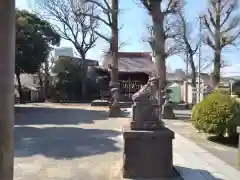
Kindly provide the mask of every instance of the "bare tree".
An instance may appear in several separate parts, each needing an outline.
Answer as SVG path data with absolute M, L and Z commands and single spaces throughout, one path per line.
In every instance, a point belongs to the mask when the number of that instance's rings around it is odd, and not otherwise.
M 40 87 L 42 90 L 44 95 L 44 99 L 50 98 L 49 97 L 49 92 L 50 76 L 51 70 L 55 64 L 55 59 L 52 53 L 50 53 L 49 58 L 41 65 L 40 70 L 40 75 L 38 75 L 39 79 L 39 83 Z
M 171 56 L 176 55 L 183 52 L 184 45 L 180 43 L 175 43 L 177 42 L 176 39 L 178 38 L 179 34 L 179 32 L 177 28 L 179 28 L 180 27 L 176 26 L 177 21 L 175 15 L 167 16 L 164 20 L 164 24 L 165 42 L 165 56 L 164 54 L 165 59 L 166 59 Z M 154 36 L 153 25 L 147 27 L 148 31 L 149 37 L 147 40 L 153 52 L 155 52 L 155 43 Z
M 108 0 L 85 0 L 86 5 L 87 4 L 93 5 L 97 8 L 95 8 L 96 13 L 93 15 L 94 14 L 85 13 L 85 15 L 87 15 L 97 20 L 103 24 L 105 26 L 109 28 L 110 31 L 112 27 L 112 9 L 111 5 Z M 111 36 L 107 35 L 109 34 L 104 34 L 103 32 L 99 32 L 96 28 L 95 32 L 98 36 L 105 40 L 106 42 L 111 43 Z M 96 15 L 97 14 L 99 15 Z
M 111 30 L 111 35 L 109 38 L 108 34 L 105 34 L 95 29 L 95 33 L 101 38 L 105 40 L 106 42 L 110 44 L 109 52 L 107 53 L 108 59 L 109 57 L 113 60 L 110 66 L 111 74 L 111 80 L 110 84 L 111 88 L 116 89 L 112 95 L 112 99 L 113 101 L 110 107 L 109 115 L 112 116 L 116 116 L 120 115 L 120 110 L 118 100 L 119 102 L 119 98 L 118 67 L 118 58 L 119 40 L 118 35 L 119 31 L 118 24 L 118 17 L 119 11 L 118 0 L 112 0 L 110 5 L 110 1 L 106 0 L 83 0 L 86 5 L 91 5 L 95 7 L 95 14 L 93 14 L 78 12 L 80 14 L 84 14 L 84 16 L 88 16 L 95 19 L 100 22 Z
M 197 90 L 196 89 L 196 84 L 197 74 L 196 67 L 194 59 L 194 56 L 197 52 L 199 48 L 201 40 L 201 34 L 200 37 L 197 41 L 194 42 L 194 40 L 191 35 L 192 35 L 192 24 L 187 22 L 187 21 L 184 16 L 184 14 L 182 10 L 179 10 L 177 13 L 176 20 L 174 26 L 176 32 L 178 33 L 174 41 L 175 41 L 175 46 L 179 47 L 181 52 L 185 57 L 185 62 L 187 65 L 187 67 L 189 63 L 191 70 L 191 82 L 193 89 Z M 196 91 L 192 91 L 192 104 L 196 104 L 197 100 L 197 96 Z M 186 83 L 185 89 L 186 87 L 185 94 L 186 100 L 188 103 L 188 86 Z M 186 79 L 188 78 L 187 76 Z
M 201 39 L 201 35 L 200 38 L 196 40 L 191 36 L 192 34 L 192 24 L 187 22 L 187 21 L 184 16 L 183 11 L 180 10 L 177 14 L 177 19 L 175 22 L 175 31 L 179 32 L 178 33 L 176 39 L 175 37 L 175 42 L 176 46 L 180 47 L 180 51 L 187 57 L 186 60 L 187 62 L 185 63 L 189 63 L 192 73 L 192 86 L 196 88 L 196 64 L 195 66 L 194 56 L 197 52 L 198 51 Z
M 94 11 L 95 13 L 93 14 L 88 12 L 84 12 L 76 10 L 76 13 L 86 15 L 84 16 L 89 16 L 95 19 L 99 22 L 99 25 L 102 25 L 111 31 L 112 29 L 112 22 L 113 24 L 112 17 L 113 9 L 112 4 L 110 0 L 83 0 L 81 1 L 87 5 L 93 6 L 95 7 Z M 111 45 L 112 38 L 111 35 L 110 36 L 108 32 L 100 32 L 97 28 L 93 30 L 100 38 Z M 125 44 L 125 42 L 119 42 L 118 47 L 120 48 L 124 46 Z M 117 28 L 119 32 L 121 30 L 123 26 L 121 26 Z M 118 7 L 118 15 L 121 11 Z M 107 52 L 108 53 L 110 53 L 111 46 Z
M 203 23 L 206 28 L 208 33 L 206 33 L 203 40 L 207 45 L 213 49 L 214 53 L 214 62 L 213 60 L 214 68 L 212 74 L 212 79 L 213 87 L 217 86 L 220 80 L 220 72 L 221 66 L 223 62 L 221 55 L 222 50 L 228 46 L 236 46 L 238 40 L 240 35 L 240 17 L 237 11 L 238 9 L 238 0 L 209 0 L 209 5 L 206 13 L 203 17 Z
M 53 26 L 63 39 L 70 41 L 74 46 L 78 52 L 81 58 L 81 63 L 83 71 L 82 74 L 82 97 L 86 97 L 86 55 L 89 50 L 94 47 L 98 36 L 95 35 L 95 31 L 98 26 L 98 21 L 90 16 L 83 15 L 87 13 L 94 15 L 94 11 L 95 7 L 90 5 L 79 8 L 80 6 L 77 1 L 71 0 L 47 0 L 46 2 L 38 5 L 40 8 L 40 14 L 45 18 L 56 21 Z M 84 12 L 80 14 L 76 14 L 76 8 L 78 12 L 79 11 Z
M 168 38 L 172 33 L 171 28 L 165 29 L 164 22 L 165 21 L 167 20 L 167 16 L 175 14 L 182 5 L 182 1 L 180 0 L 171 0 L 165 1 L 161 0 L 155 1 L 157 0 L 141 0 L 141 1 L 144 6 L 148 11 L 151 16 L 151 17 L 153 24 L 153 36 L 152 47 L 154 48 L 156 63 L 158 73 L 157 75 L 161 77 L 159 81 L 159 98 L 160 108 L 163 103 L 163 97 L 162 90 L 165 89 L 167 81 L 166 78 L 166 52 L 167 52 L 165 47 L 166 45 L 166 41 Z M 166 5 L 163 9 L 163 5 L 164 1 Z

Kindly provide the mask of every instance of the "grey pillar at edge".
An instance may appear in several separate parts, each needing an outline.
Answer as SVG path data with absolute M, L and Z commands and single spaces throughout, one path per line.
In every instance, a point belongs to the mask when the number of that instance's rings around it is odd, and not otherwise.
M 237 159 L 238 163 L 237 161 L 239 170 L 240 168 L 240 126 L 238 126 L 237 129 L 237 133 L 239 134 L 239 138 L 238 149 L 238 155 Z
M 14 78 L 15 56 L 15 0 L 0 0 L 0 180 L 13 180 L 13 159 L 14 155 L 13 142 L 13 136 L 14 114 Z

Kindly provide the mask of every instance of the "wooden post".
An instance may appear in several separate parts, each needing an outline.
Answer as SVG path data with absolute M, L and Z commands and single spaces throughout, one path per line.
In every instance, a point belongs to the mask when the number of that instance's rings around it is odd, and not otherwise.
M 13 180 L 13 136 L 14 114 L 14 74 L 15 60 L 14 62 L 15 56 L 15 0 L 0 0 L 0 25 L 1 23 L 0 32 L 0 180 Z

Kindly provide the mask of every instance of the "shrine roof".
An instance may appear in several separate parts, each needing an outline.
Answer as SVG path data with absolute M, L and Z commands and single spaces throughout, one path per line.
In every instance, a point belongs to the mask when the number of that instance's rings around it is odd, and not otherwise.
M 156 70 L 154 62 L 153 63 L 151 53 L 145 52 L 119 52 L 119 56 L 118 67 L 119 72 L 141 72 L 149 74 Z M 106 55 L 103 61 L 102 66 L 103 69 L 108 69 L 108 68 L 111 63 L 111 57 L 108 55 Z

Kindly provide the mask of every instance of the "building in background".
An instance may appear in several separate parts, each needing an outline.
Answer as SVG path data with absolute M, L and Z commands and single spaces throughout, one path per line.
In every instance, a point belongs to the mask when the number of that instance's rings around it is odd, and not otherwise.
M 39 100 L 40 86 L 39 82 L 39 78 L 37 74 L 28 74 L 24 73 L 20 75 L 20 79 L 22 88 L 22 101 L 27 102 L 35 102 Z M 16 98 L 20 98 L 19 96 L 18 87 L 18 83 L 16 77 L 16 75 L 14 80 L 15 92 L 15 96 Z
M 74 57 L 74 51 L 72 47 L 59 47 L 61 48 L 56 48 L 55 51 L 55 58 L 59 58 L 57 57 L 62 56 Z
M 152 61 L 152 57 L 151 53 L 147 52 L 119 52 L 118 67 L 118 76 L 120 88 L 120 101 L 132 101 L 131 98 L 132 94 L 136 93 L 141 87 L 143 85 L 147 83 L 149 76 L 150 76 L 157 71 L 156 70 L 154 62 Z M 101 93 L 105 94 L 106 97 L 109 98 L 109 83 L 111 78 L 110 77 L 111 72 L 110 68 L 112 61 L 110 54 L 106 54 L 100 67 L 95 67 L 95 70 L 99 77 L 99 78 L 103 78 L 106 82 L 107 86 L 101 89 L 103 90 L 100 91 L 106 91 Z

